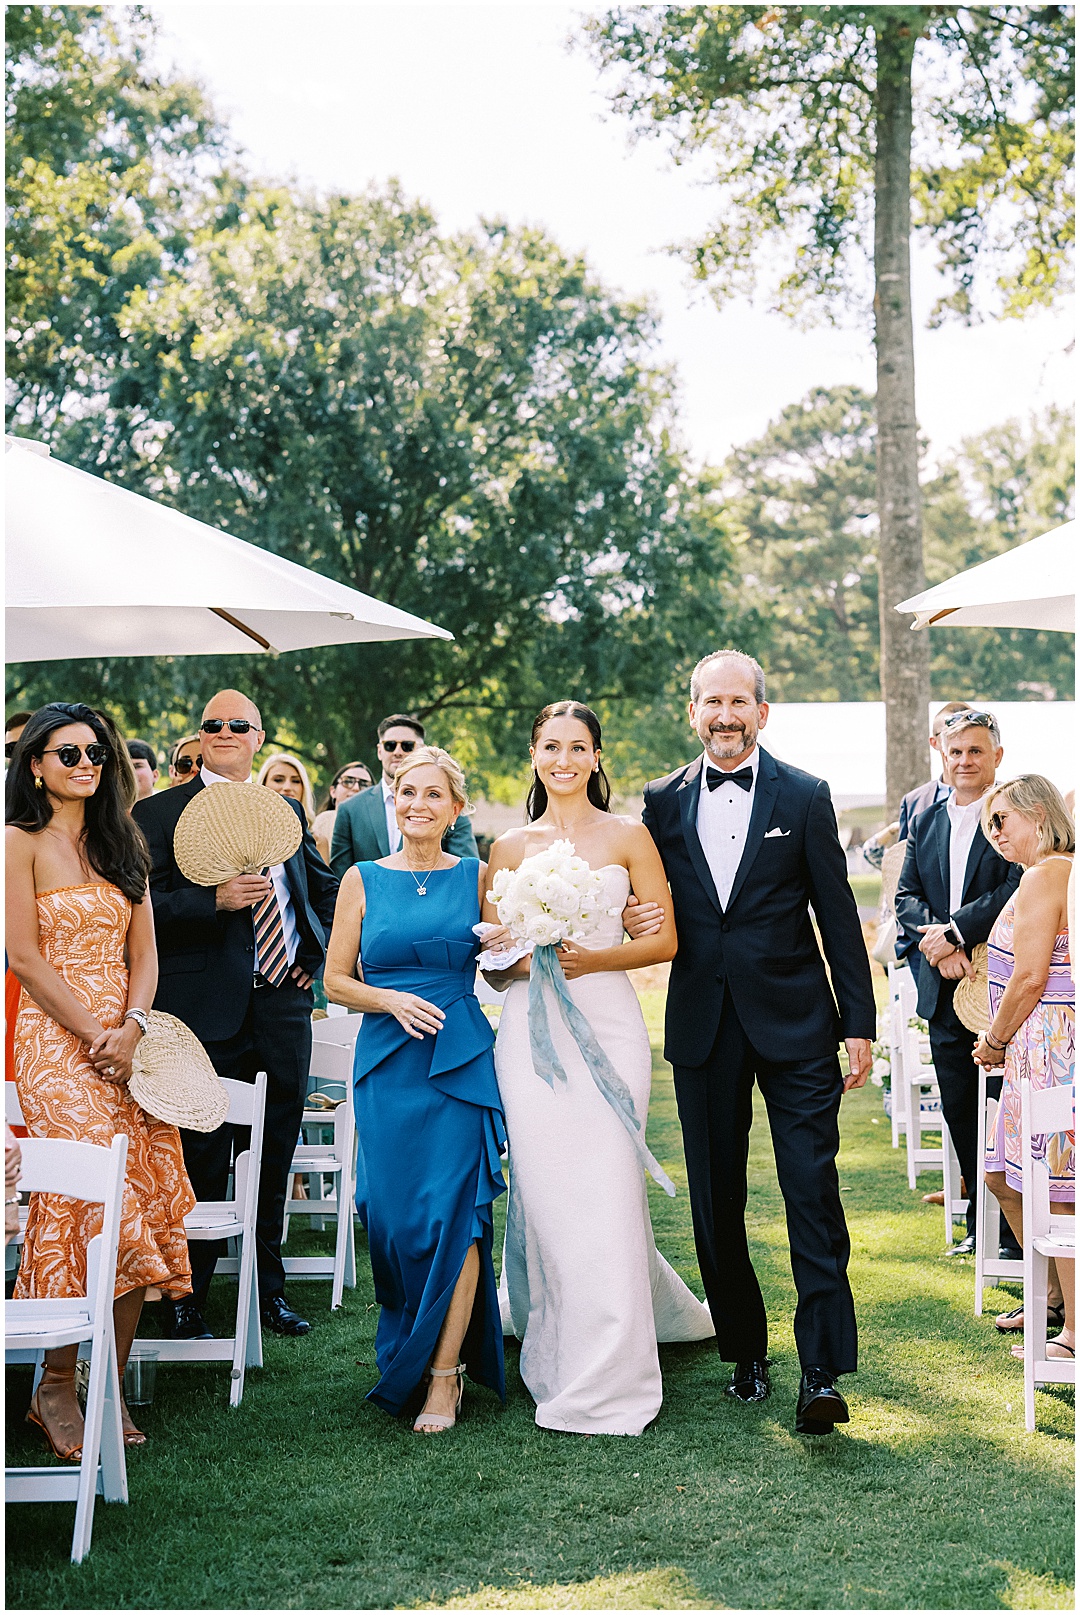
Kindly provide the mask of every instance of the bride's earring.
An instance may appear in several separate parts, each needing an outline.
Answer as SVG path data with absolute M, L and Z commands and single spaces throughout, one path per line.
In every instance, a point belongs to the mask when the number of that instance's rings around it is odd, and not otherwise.
M 43 788 L 43 779 L 41 775 L 35 775 L 35 789 L 40 790 Z

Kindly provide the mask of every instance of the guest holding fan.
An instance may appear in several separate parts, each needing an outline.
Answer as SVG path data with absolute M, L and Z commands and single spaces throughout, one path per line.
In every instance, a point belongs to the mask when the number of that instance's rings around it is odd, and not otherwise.
M 184 1166 L 179 1131 L 142 1111 L 126 1087 L 157 984 L 154 920 L 146 883 L 150 864 L 145 841 L 129 816 L 136 785 L 125 746 L 107 717 L 82 704 L 53 703 L 38 710 L 29 721 L 7 779 L 7 940 L 11 968 L 22 984 L 14 1041 L 15 1081 L 30 1135 L 110 1146 L 117 1132 L 128 1137 L 128 1165 L 121 1220 L 114 1315 L 119 1373 L 122 1377 L 148 1284 L 179 1300 L 192 1288 L 183 1218 L 196 1202 Z M 87 1245 L 101 1227 L 101 1206 L 54 1194 L 32 1196 L 15 1295 L 41 1299 L 85 1294 Z M 50 1351 L 29 1414 L 60 1459 L 79 1460 L 83 1425 L 74 1385 L 77 1346 Z M 131 1446 L 145 1441 L 124 1409 L 125 1441 Z
M 312 980 L 323 964 L 325 941 L 332 923 L 337 884 L 321 860 L 304 822 L 302 804 L 287 795 L 282 800 L 299 821 L 299 847 L 285 862 L 203 886 L 190 879 L 178 865 L 175 844 L 183 814 L 196 807 L 204 791 L 251 783 L 251 763 L 265 739 L 259 709 L 241 692 L 224 689 L 207 702 L 198 734 L 202 765 L 192 785 L 160 793 L 136 805 L 134 818 L 147 837 L 152 861 L 150 883 L 162 973 L 154 1006 L 181 1019 L 201 1041 L 220 1077 L 252 1082 L 259 1071 L 267 1072 L 267 1099 L 256 1236 L 262 1325 L 281 1335 L 306 1334 L 311 1326 L 286 1302 L 281 1254 L 285 1197 L 302 1117 L 311 1053 Z M 198 1199 L 221 1200 L 227 1185 L 234 1130 L 226 1123 L 211 1133 L 183 1131 L 185 1158 Z M 193 1297 L 177 1306 L 167 1324 L 176 1338 L 206 1338 L 209 1334 L 202 1310 L 219 1254 L 217 1242 L 202 1240 L 193 1249 Z
M 492 1260 L 492 1205 L 504 1188 L 499 1162 L 505 1133 L 492 1053 L 494 1034 L 472 991 L 486 866 L 478 860 L 443 852 L 444 840 L 467 805 L 464 776 L 457 762 L 442 749 L 424 747 L 405 757 L 395 771 L 394 802 L 402 849 L 381 859 L 358 863 L 344 875 L 324 977 L 329 998 L 364 1013 L 355 1053 L 355 1101 L 365 1186 L 360 1192 L 380 1316 L 375 1346 L 381 1378 L 368 1397 L 395 1415 L 421 1390 L 425 1401 L 413 1427 L 418 1434 L 440 1434 L 453 1426 L 461 1407 L 464 1372 L 505 1397 L 501 1328 Z

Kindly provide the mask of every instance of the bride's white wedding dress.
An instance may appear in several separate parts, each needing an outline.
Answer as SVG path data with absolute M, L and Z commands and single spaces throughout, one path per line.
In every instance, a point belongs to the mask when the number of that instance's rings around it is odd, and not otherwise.
M 711 1316 L 655 1248 L 642 1165 L 625 1127 L 598 1088 L 548 992 L 548 1021 L 568 1082 L 550 1087 L 533 1069 L 528 1026 L 528 982 L 512 983 L 502 1008 L 495 1057 L 509 1140 L 510 1186 L 500 1299 L 504 1331 L 521 1339 L 520 1373 L 537 1406 L 536 1423 L 544 1428 L 590 1434 L 637 1435 L 657 1416 L 663 1398 L 657 1343 L 704 1340 L 714 1334 Z M 568 983 L 569 992 L 630 1092 L 643 1126 L 647 1115 L 651 1077 L 651 1051 L 637 996 L 625 971 L 590 974 Z M 627 869 L 610 864 L 604 868 L 606 904 L 621 913 L 631 886 Z M 622 942 L 622 919 L 612 914 L 581 947 L 613 947 Z

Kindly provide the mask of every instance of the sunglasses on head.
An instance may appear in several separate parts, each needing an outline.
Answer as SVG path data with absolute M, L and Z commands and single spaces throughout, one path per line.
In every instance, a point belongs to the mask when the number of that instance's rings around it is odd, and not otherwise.
M 41 755 L 56 754 L 60 762 L 65 768 L 72 768 L 78 765 L 84 754 L 83 748 L 76 744 L 70 743 L 59 747 L 46 749 Z M 95 742 L 85 748 L 85 758 L 92 767 L 101 767 L 111 755 L 111 749 L 108 744 Z
M 995 727 L 995 719 L 991 713 L 977 710 L 967 710 L 953 714 L 946 722 L 943 727 L 943 733 L 954 733 L 972 727 L 984 727 L 991 730 Z
M 406 753 L 411 753 L 416 747 L 418 743 L 416 740 L 384 740 L 380 743 L 385 751 L 392 751 L 398 749 Z
M 184 755 L 177 758 L 173 765 L 175 772 L 182 775 L 191 772 L 196 766 L 196 760 L 189 756 Z
M 202 732 L 212 735 L 217 735 L 225 728 L 226 724 L 232 733 L 237 735 L 246 734 L 251 730 L 257 727 L 252 721 L 243 719 L 227 720 L 211 719 L 202 721 L 200 728 Z

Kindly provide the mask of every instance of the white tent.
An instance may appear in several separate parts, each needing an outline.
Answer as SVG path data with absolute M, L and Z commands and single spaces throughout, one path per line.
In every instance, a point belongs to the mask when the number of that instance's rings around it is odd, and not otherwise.
M 895 611 L 915 613 L 914 629 L 943 622 L 951 625 L 1048 629 L 1071 632 L 1075 630 L 1075 598 L 1077 555 L 1077 524 L 1074 520 L 953 577 L 895 606 Z
M 51 458 L 43 445 L 8 437 L 5 459 L 7 583 L 6 622 L 8 659 L 17 661 L 88 657 L 254 653 L 417 637 L 453 639 L 448 631 L 141 496 Z

